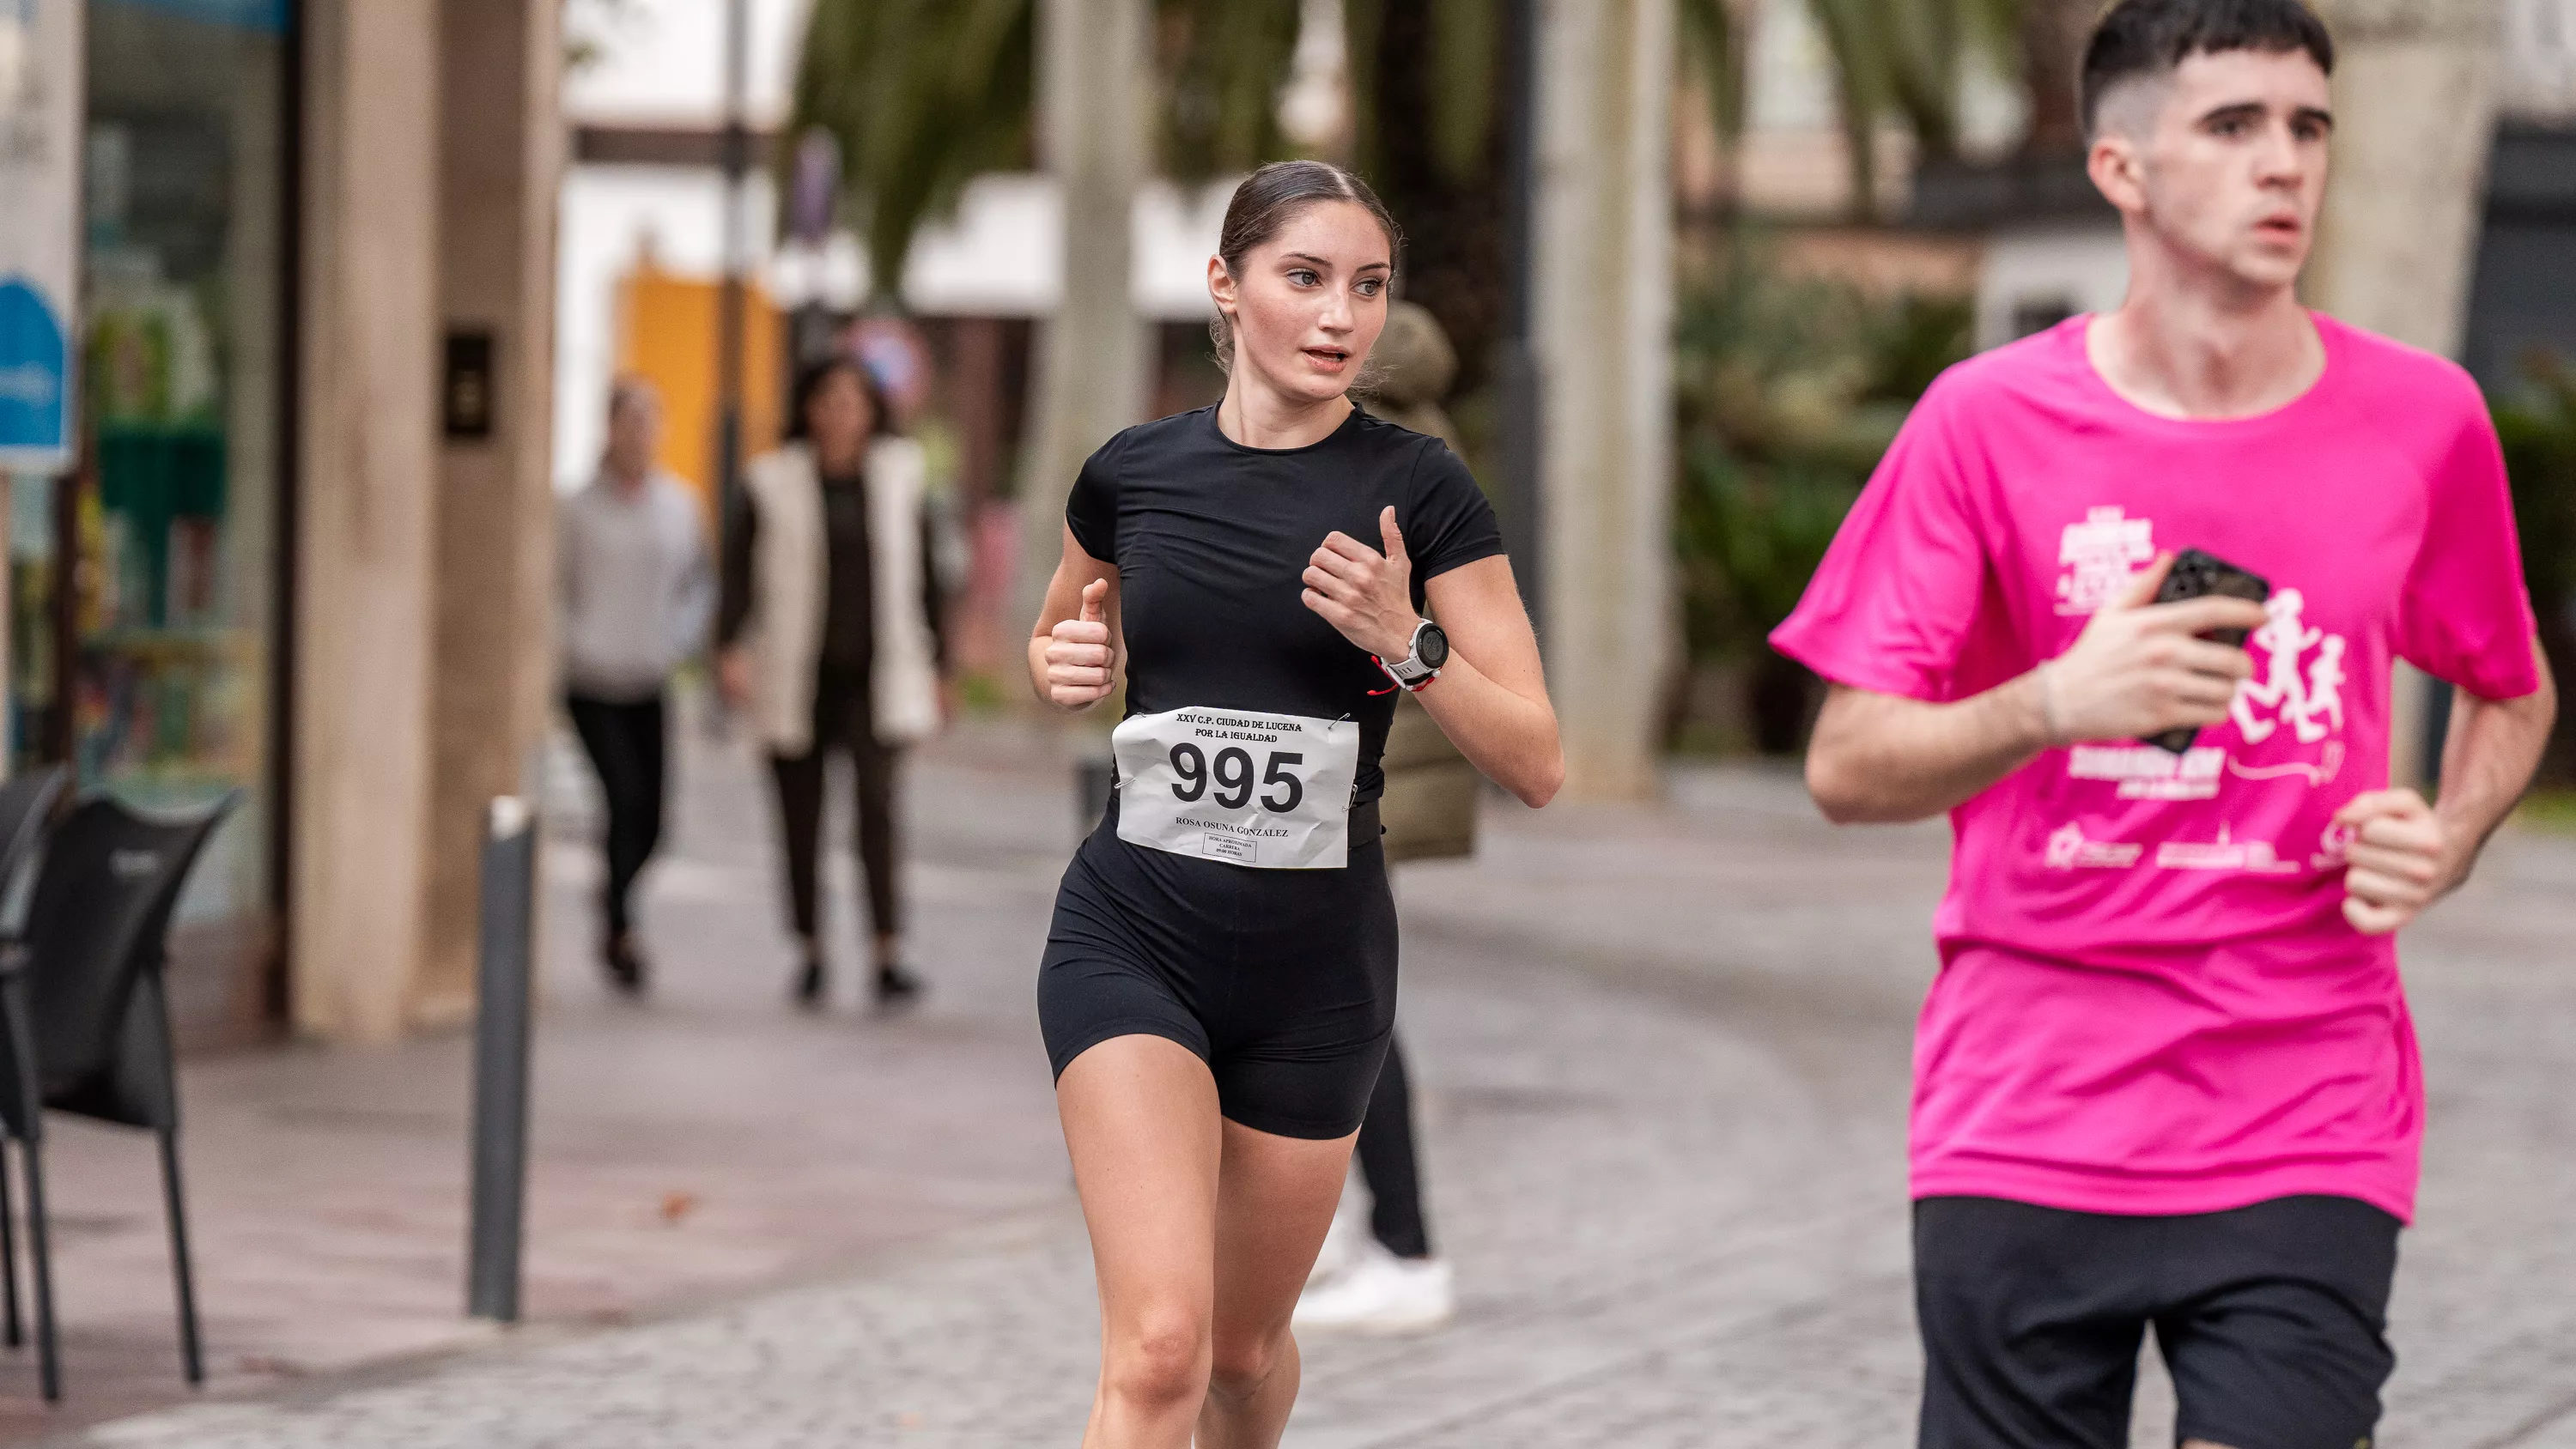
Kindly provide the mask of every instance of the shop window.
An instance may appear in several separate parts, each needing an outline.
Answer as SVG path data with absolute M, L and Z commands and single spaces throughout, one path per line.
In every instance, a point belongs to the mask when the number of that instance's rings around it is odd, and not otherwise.
M 10 603 L 15 744 L 21 758 L 68 757 L 86 788 L 104 788 L 146 808 L 187 808 L 239 788 L 250 798 L 212 842 L 180 905 L 179 961 L 171 982 L 183 1030 L 199 1040 L 237 1034 L 273 1007 L 272 666 L 280 641 L 273 613 L 285 557 L 278 545 L 284 374 L 285 96 L 286 0 L 92 0 L 87 12 L 83 420 L 84 466 L 70 479 L 21 490 L 12 502 Z

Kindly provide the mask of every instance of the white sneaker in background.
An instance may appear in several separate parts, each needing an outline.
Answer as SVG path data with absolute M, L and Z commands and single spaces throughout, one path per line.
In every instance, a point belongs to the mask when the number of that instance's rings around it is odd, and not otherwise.
M 1447 1325 L 1456 1312 L 1451 1265 L 1440 1259 L 1400 1259 L 1371 1242 L 1355 1263 L 1327 1281 L 1311 1281 L 1293 1313 L 1294 1328 L 1382 1335 L 1398 1335 L 1427 1332 Z
M 1306 1281 L 1306 1291 L 1310 1292 L 1350 1271 L 1361 1260 L 1363 1245 L 1368 1242 L 1368 1232 L 1353 1219 L 1337 1216 L 1333 1221 Z
M 1365 1223 L 1364 1203 L 1359 1191 L 1346 1180 L 1344 1193 L 1306 1281 L 1307 1292 L 1350 1270 L 1360 1259 L 1366 1249 L 1375 1247 Z

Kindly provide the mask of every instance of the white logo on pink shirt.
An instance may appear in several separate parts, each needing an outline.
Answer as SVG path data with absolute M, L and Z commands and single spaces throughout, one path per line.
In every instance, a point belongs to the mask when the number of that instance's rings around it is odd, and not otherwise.
M 2297 777 L 2305 780 L 2311 788 L 2320 788 L 2337 778 L 2345 756 L 2345 746 L 2341 740 L 2327 742 L 2316 762 L 2293 761 L 2267 766 L 2249 766 L 2230 758 L 2228 762 L 2228 771 L 2241 778 L 2259 780 Z
M 2226 749 L 2216 746 L 2194 746 L 2180 755 L 2154 745 L 2134 744 L 2100 745 L 2074 745 L 2068 753 L 2067 774 L 2072 779 L 2117 782 L 2119 799 L 2198 800 L 2214 798 L 2229 760 Z
M 2136 571 L 2155 559 L 2151 520 L 2127 518 L 2120 505 L 2090 507 L 2083 522 L 2066 525 L 2061 534 L 2056 612 L 2061 615 L 2091 615 L 2120 595 Z
M 2134 865 L 2144 848 L 2136 843 L 2105 842 L 2089 840 L 2079 825 L 2069 822 L 2048 837 L 2045 854 L 2046 865 L 2053 869 L 2126 869 Z
M 2179 754 L 2151 745 L 2122 742 L 2072 746 L 2064 759 L 2068 779 L 2113 784 L 2121 801 L 2214 801 L 2228 775 L 2248 780 L 2297 780 L 2319 789 L 2336 779 L 2348 753 L 2340 736 L 2345 723 L 2347 639 L 2308 622 L 2306 596 L 2297 588 L 2281 588 L 2265 603 L 2267 621 L 2246 640 L 2258 674 L 2240 685 L 2228 713 L 2246 747 L 2283 736 L 2272 749 L 2308 756 L 2251 766 L 2224 745 L 2198 744 Z M 2145 859 L 2159 869 L 2270 874 L 2295 872 L 2303 868 L 2269 841 L 2237 841 L 2223 824 L 2215 841 L 2165 841 L 2148 857 L 2144 845 L 2095 842 L 2070 822 L 2047 837 L 2044 860 L 2050 869 L 2127 868 Z M 2060 613 L 2095 610 L 2127 584 L 2130 562 L 2153 558 L 2148 521 L 2127 519 L 2119 508 L 2094 508 L 2085 523 L 2067 527 L 2061 547 Z M 2340 868 L 2348 842 L 2329 831 L 2304 868 L 2323 870 Z
M 2299 869 L 2294 863 L 2279 859 L 2273 843 L 2266 841 L 2234 842 L 2229 826 L 2221 824 L 2217 840 L 2208 842 L 2168 841 L 2158 845 L 2154 863 L 2160 868 L 2172 869 L 2267 873 L 2289 873 Z
M 2299 743 L 2314 744 L 2341 730 L 2345 719 L 2340 687 L 2345 683 L 2346 639 L 2304 623 L 2305 596 L 2296 588 L 2275 591 L 2266 603 L 2267 623 L 2252 633 L 2247 646 L 2268 661 L 2260 677 L 2240 683 L 2230 712 L 2246 743 L 2261 743 L 2287 723 Z M 2312 663 L 2305 659 L 2311 649 L 2317 653 Z
M 2349 864 L 2348 850 L 2358 835 L 2357 827 L 2333 822 L 2321 834 L 2318 850 L 2309 857 L 2311 866 L 2320 870 L 2339 868 Z

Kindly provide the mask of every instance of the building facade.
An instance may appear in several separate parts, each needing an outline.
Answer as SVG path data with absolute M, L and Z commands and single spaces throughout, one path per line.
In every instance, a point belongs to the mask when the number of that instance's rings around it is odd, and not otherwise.
M 83 251 L 77 465 L 9 480 L 9 717 L 13 766 L 69 762 L 83 784 L 156 808 L 186 808 L 237 790 L 244 797 L 182 901 L 171 981 L 185 1040 L 200 1048 L 295 1033 L 336 1040 L 376 1040 L 470 1013 L 476 838 L 486 800 L 517 790 L 544 718 L 551 546 L 547 468 L 561 32 L 554 0 L 85 0 L 80 233 Z

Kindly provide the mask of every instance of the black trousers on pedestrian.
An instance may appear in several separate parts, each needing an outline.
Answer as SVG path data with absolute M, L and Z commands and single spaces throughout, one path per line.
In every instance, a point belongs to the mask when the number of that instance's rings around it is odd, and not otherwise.
M 1371 1234 L 1392 1254 L 1401 1258 L 1426 1258 L 1432 1254 L 1422 1202 L 1409 1081 L 1399 1037 L 1392 1036 L 1354 1149 L 1372 1199 Z
M 897 876 L 896 790 L 901 751 L 875 739 L 871 698 L 866 678 L 826 670 L 818 677 L 809 750 L 801 756 L 770 756 L 782 828 L 791 921 L 796 934 L 810 942 L 819 939 L 819 880 L 822 819 L 828 756 L 836 750 L 847 755 L 852 765 L 857 843 L 866 883 L 872 930 L 881 937 L 900 933 L 902 925 Z
M 666 786 L 666 708 L 661 693 L 640 701 L 611 701 L 574 693 L 567 696 L 567 711 L 600 779 L 606 804 L 606 880 L 603 905 L 606 928 L 612 937 L 626 933 L 632 925 L 631 897 L 633 884 L 656 848 L 661 830 Z

